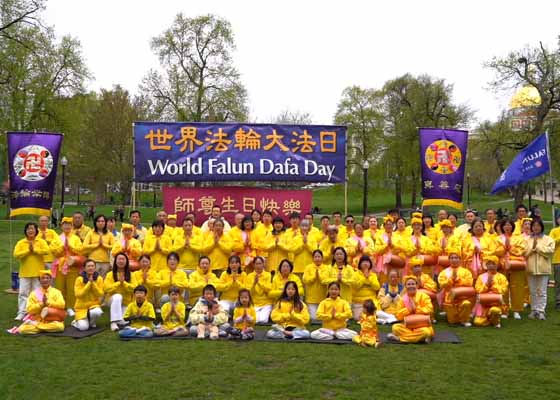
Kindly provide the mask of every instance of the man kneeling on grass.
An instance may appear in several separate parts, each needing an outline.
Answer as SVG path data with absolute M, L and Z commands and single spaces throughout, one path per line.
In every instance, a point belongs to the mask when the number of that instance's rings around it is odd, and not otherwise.
M 155 313 L 153 305 L 148 301 L 146 300 L 147 292 L 147 287 L 140 285 L 134 288 L 134 300 L 128 306 L 124 315 L 124 320 L 130 322 L 130 325 L 119 331 L 119 337 L 153 337 L 153 322 L 155 319 Z

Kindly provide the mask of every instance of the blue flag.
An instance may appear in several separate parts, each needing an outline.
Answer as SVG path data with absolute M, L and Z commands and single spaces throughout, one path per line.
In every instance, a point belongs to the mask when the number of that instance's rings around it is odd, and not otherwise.
M 538 137 L 517 155 L 512 162 L 495 183 L 491 193 L 495 194 L 509 187 L 521 184 L 548 172 L 550 167 L 549 162 L 548 139 L 548 133 L 544 133 Z

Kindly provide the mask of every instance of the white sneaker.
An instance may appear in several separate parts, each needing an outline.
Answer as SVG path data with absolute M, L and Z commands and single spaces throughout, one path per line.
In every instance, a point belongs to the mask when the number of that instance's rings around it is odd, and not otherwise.
M 506 314 L 502 314 L 501 317 L 503 319 L 508 319 L 508 315 Z
M 442 316 L 446 316 L 448 314 L 444 311 L 442 311 L 438 313 L 440 314 L 438 315 Z
M 437 324 L 437 320 L 435 319 L 433 319 L 432 322 L 432 324 Z
M 112 322 L 110 325 L 111 332 L 112 331 L 118 331 L 119 329 L 119 327 L 117 323 L 116 322 Z
M 388 333 L 387 335 L 387 339 L 390 339 L 388 340 L 399 342 L 400 340 L 400 338 L 394 334 L 392 333 Z
M 533 320 L 537 318 L 537 314 L 539 314 L 535 311 L 531 311 L 528 316 L 528 318 Z
M 537 317 L 538 320 L 546 320 L 546 316 L 544 312 L 538 312 Z
M 520 320 L 522 319 L 521 315 L 517 312 L 515 312 L 514 311 L 513 316 L 515 320 Z
M 71 322 L 71 326 L 74 326 L 72 327 L 77 328 L 77 322 L 78 321 L 74 320 Z
M 277 324 L 273 324 L 271 327 L 272 330 L 277 330 L 275 331 L 283 332 L 284 330 L 284 329 L 281 325 Z
M 498 324 L 494 327 L 497 328 L 499 328 L 497 329 L 501 328 L 501 324 Z
M 23 314 L 17 314 L 15 318 L 13 319 L 17 321 L 22 321 L 24 319 L 25 315 Z
M 465 322 L 461 324 L 465 327 L 470 327 L 472 326 L 471 322 Z
M 75 315 L 75 313 L 73 309 L 72 308 L 68 308 L 67 311 L 67 315 L 70 317 L 74 317 Z

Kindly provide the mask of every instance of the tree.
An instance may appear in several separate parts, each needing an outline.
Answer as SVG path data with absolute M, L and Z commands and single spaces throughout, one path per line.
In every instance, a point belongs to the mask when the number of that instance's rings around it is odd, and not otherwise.
M 17 27 L 23 25 L 30 27 L 37 27 L 42 25 L 39 15 L 40 11 L 44 8 L 44 0 L 3 0 L 0 3 L 0 39 L 5 39 L 19 41 L 19 40 L 16 34 L 18 32 Z
M 248 114 L 246 90 L 240 81 L 240 74 L 233 65 L 231 54 L 235 47 L 232 29 L 229 22 L 212 15 L 207 15 L 194 18 L 188 18 L 178 13 L 171 27 L 158 36 L 152 39 L 151 46 L 159 58 L 163 71 L 150 70 L 141 83 L 142 102 L 150 115 L 156 115 L 165 120 L 202 121 L 220 121 L 245 120 Z
M 306 112 L 300 111 L 297 110 L 293 111 L 289 109 L 285 109 L 279 113 L 276 117 L 272 119 L 273 123 L 280 124 L 286 124 L 301 125 L 312 124 L 312 119 L 310 114 Z

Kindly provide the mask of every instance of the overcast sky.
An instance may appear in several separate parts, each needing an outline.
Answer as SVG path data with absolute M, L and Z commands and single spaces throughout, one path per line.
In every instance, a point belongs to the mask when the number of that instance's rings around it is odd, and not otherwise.
M 89 89 L 109 88 L 118 83 L 135 94 L 141 80 L 148 70 L 158 66 L 157 58 L 150 50 L 149 41 L 171 25 L 175 15 L 180 12 L 190 17 L 211 13 L 229 20 L 234 31 L 237 48 L 233 57 L 249 95 L 250 116 L 253 121 L 268 122 L 283 109 L 310 113 L 315 124 L 331 124 L 344 87 L 354 85 L 378 89 L 388 80 L 408 72 L 415 74 L 428 73 L 455 85 L 455 101 L 469 104 L 476 112 L 477 119 L 495 119 L 508 102 L 510 94 L 495 94 L 485 89 L 493 74 L 481 65 L 495 55 L 501 56 L 527 45 L 538 45 L 539 40 L 551 47 L 556 47 L 559 30 L 560 3 L 553 1 L 352 1 L 223 1 L 65 0 L 48 0 L 44 17 L 48 25 L 54 25 L 57 35 L 69 34 L 80 39 L 87 64 L 94 76 Z

